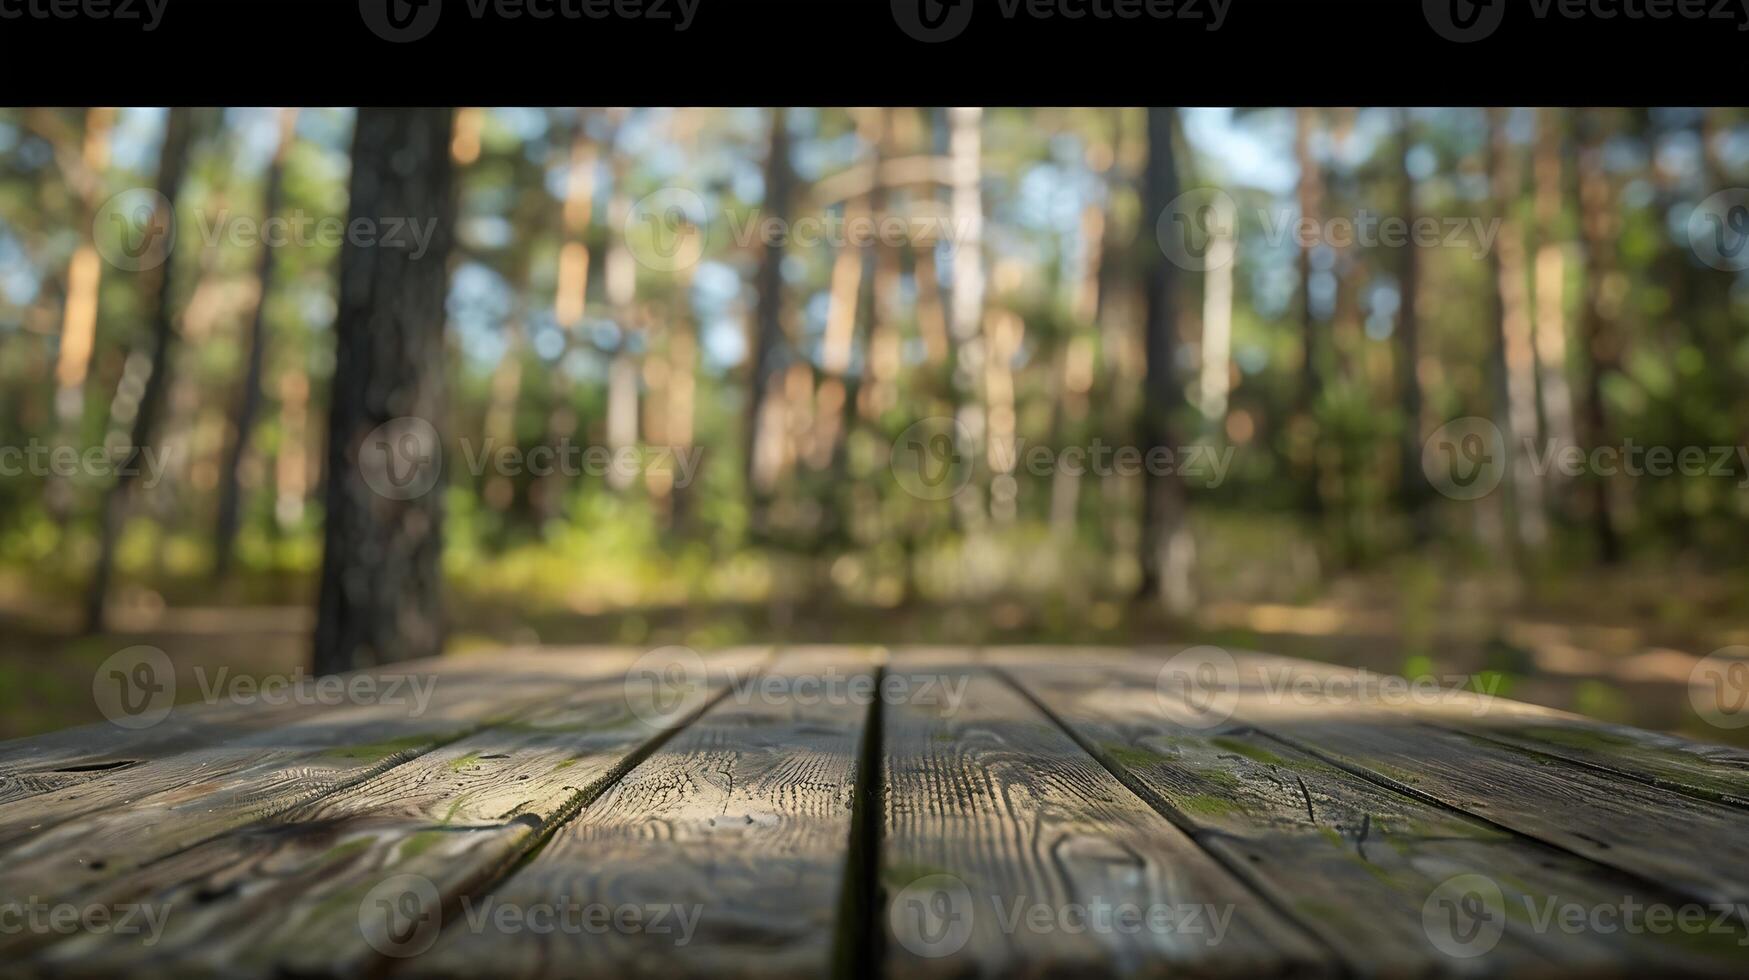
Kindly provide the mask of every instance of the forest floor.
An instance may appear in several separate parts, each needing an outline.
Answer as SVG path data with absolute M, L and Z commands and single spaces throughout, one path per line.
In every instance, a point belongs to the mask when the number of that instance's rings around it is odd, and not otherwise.
M 449 653 L 474 651 L 506 644 L 681 643 L 703 648 L 741 643 L 1084 644 L 1208 643 L 1236 649 L 1254 649 L 1450 683 L 1483 683 L 1500 695 L 1705 740 L 1749 744 L 1749 731 L 1720 729 L 1703 723 L 1689 703 L 1689 676 L 1702 656 L 1722 647 L 1749 644 L 1736 584 L 1703 575 L 1645 571 L 1594 572 L 1541 583 L 1532 596 L 1492 575 L 1429 577 L 1408 566 L 1337 577 L 1316 595 L 1292 601 L 1226 600 L 1205 602 L 1189 621 L 1168 621 L 1150 606 L 1109 599 L 1073 602 L 1032 596 L 948 605 L 916 602 L 884 607 L 831 596 L 779 602 L 688 602 L 621 606 L 594 611 L 519 608 L 496 596 L 451 595 Z M 296 677 L 308 662 L 312 615 L 307 606 L 168 604 L 151 593 L 128 593 L 112 607 L 110 632 L 80 637 L 72 604 L 43 600 L 12 579 L 0 584 L 0 737 L 17 737 L 100 719 L 91 693 L 95 670 L 111 653 L 140 643 L 163 649 L 178 667 L 178 700 L 198 700 L 226 677 Z

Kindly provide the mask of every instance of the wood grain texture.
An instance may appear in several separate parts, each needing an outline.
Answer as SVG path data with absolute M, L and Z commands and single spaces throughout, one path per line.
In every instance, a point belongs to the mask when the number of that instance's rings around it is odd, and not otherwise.
M 87 898 L 107 903 L 146 902 L 173 911 L 163 934 L 150 949 L 130 937 L 89 935 L 41 951 L 35 962 L 51 972 L 153 971 L 167 975 L 349 975 L 385 958 L 417 955 L 437 934 L 414 932 L 406 942 L 370 943 L 371 897 L 427 899 L 436 924 L 464 896 L 492 881 L 623 772 L 670 726 L 681 726 L 731 679 L 755 671 L 768 654 L 761 648 L 718 653 L 707 661 L 713 673 L 690 706 L 659 713 L 647 694 L 610 669 L 592 669 L 593 676 L 572 683 L 565 702 L 451 743 L 347 789 L 158 861 L 112 881 Z M 409 888 L 380 885 L 405 880 Z
M 1669 791 L 1582 766 L 1567 760 L 1417 721 L 1412 706 L 1381 706 L 1364 697 L 1323 695 L 1317 686 L 1285 689 L 1273 678 L 1262 684 L 1252 667 L 1240 661 L 1238 683 L 1228 682 L 1221 691 L 1220 709 L 1304 750 L 1392 788 L 1448 806 L 1704 902 L 1737 902 L 1749 895 L 1749 840 L 1743 836 L 1744 814 L 1734 807 Z M 1144 682 L 1148 668 L 1141 668 L 1136 683 Z
M 346 705 L 306 712 L 289 721 L 219 743 L 147 760 L 102 779 L 0 805 L 0 895 L 64 894 L 94 885 L 179 850 L 364 781 L 432 749 L 565 695 L 569 685 L 627 662 L 622 657 L 591 661 L 547 656 L 533 661 L 506 662 L 505 669 L 439 676 L 423 709 L 411 700 Z
M 1530 908 L 1615 906 L 1627 895 L 1642 903 L 1680 903 L 1681 898 L 1569 853 L 1539 844 L 1440 806 L 1390 790 L 1291 747 L 1241 722 L 1198 728 L 1172 722 L 1161 704 L 1153 670 L 1143 664 L 1070 666 L 997 656 L 996 661 L 1139 794 L 1170 810 L 1179 824 L 1336 949 L 1350 966 L 1367 972 L 1399 975 L 1494 974 L 1561 968 L 1597 972 L 1637 965 L 1734 976 L 1749 967 L 1749 950 L 1741 927 L 1697 936 L 1592 932 L 1573 934 L 1538 927 Z M 1446 882 L 1460 875 L 1483 875 L 1497 884 L 1508 907 L 1528 914 L 1506 917 L 1500 937 L 1475 957 L 1453 958 L 1430 941 L 1424 908 Z
M 829 972 L 850 837 L 857 755 L 869 706 L 818 692 L 835 679 L 873 678 L 870 657 L 851 652 L 796 650 L 782 655 L 758 685 L 731 693 L 561 827 L 533 859 L 474 903 L 475 921 L 465 914 L 446 918 L 444 933 L 430 953 L 403 961 L 399 973 L 416 976 L 504 976 L 817 977 Z M 574 928 L 540 932 L 515 924 L 547 908 L 571 913 Z M 510 929 L 500 925 L 499 914 L 514 917 Z
M 1749 751 L 1731 746 L 1698 742 L 1672 735 L 1602 722 L 1564 711 L 1467 690 L 1444 688 L 1435 699 L 1404 700 L 1382 684 L 1404 682 L 1399 678 L 1344 666 L 1244 650 L 1225 650 L 1233 658 L 1235 683 L 1254 692 L 1290 693 L 1295 690 L 1323 689 L 1374 711 L 1392 712 L 1418 721 L 1481 736 L 1663 788 L 1739 806 L 1749 806 Z M 1063 664 L 1072 662 L 1132 665 L 1139 661 L 1162 664 L 1185 647 L 1140 647 L 1132 654 L 1110 648 L 1038 647 L 992 647 L 988 656 L 1009 663 Z M 1295 686 L 1308 678 L 1315 684 Z
M 1597 722 L 1555 711 L 1523 712 L 1518 704 L 1500 705 L 1497 701 L 1479 710 L 1444 710 L 1427 717 L 1428 722 L 1589 766 L 1619 778 L 1633 779 L 1667 790 L 1691 794 L 1740 807 L 1749 807 L 1749 752 L 1734 747 L 1693 742 L 1681 737 Z
M 309 719 L 344 705 L 322 703 L 313 678 L 304 677 L 280 705 L 261 699 L 179 703 L 161 723 L 148 728 L 131 730 L 105 722 L 0 743 L 0 804 L 98 779 L 191 749 L 211 747 L 273 730 L 278 726 Z M 517 684 L 525 676 L 536 694 L 543 666 L 557 659 L 630 655 L 624 647 L 508 649 L 468 656 L 413 661 L 341 675 L 346 684 L 359 677 L 370 678 L 382 695 L 410 693 L 406 679 L 438 678 L 446 686 L 467 687 L 489 682 Z M 199 692 L 199 678 L 182 684 L 186 691 Z M 216 674 L 205 680 L 217 688 L 223 684 Z
M 1326 951 L 1285 919 L 1171 823 L 1122 785 L 1041 712 L 997 677 L 979 668 L 911 667 L 896 657 L 889 672 L 907 682 L 898 699 L 884 702 L 883 834 L 879 873 L 884 892 L 886 976 L 1130 975 L 1175 973 L 1248 975 L 1317 970 L 1331 965 Z M 1104 925 L 1081 926 L 1083 910 Z

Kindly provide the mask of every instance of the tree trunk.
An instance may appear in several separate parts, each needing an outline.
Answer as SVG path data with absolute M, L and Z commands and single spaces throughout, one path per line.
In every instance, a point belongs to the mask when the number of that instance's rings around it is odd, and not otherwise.
M 1572 396 L 1567 378 L 1566 297 L 1566 254 L 1561 232 L 1563 155 L 1562 109 L 1539 109 L 1537 148 L 1535 152 L 1535 189 L 1538 243 L 1535 260 L 1535 291 L 1536 313 L 1534 328 L 1543 429 L 1547 440 L 1558 446 L 1576 445 Z M 1559 479 L 1552 470 L 1550 480 Z
M 350 208 L 352 221 L 401 217 L 433 227 L 429 248 L 417 259 L 409 249 L 345 244 L 342 249 L 328 440 L 324 563 L 320 585 L 314 655 L 315 670 L 324 674 L 440 653 L 442 643 L 440 559 L 443 514 L 440 447 L 433 436 L 445 417 L 444 306 L 454 213 L 451 141 L 454 114 L 448 108 L 380 109 L 360 108 L 353 145 Z M 373 438 L 373 431 L 391 420 L 411 417 L 412 423 Z
M 953 278 L 949 320 L 954 362 L 951 380 L 960 434 L 970 441 L 962 450 L 972 460 L 983 452 L 985 422 L 983 383 L 986 344 L 982 334 L 985 300 L 983 241 L 984 214 L 981 188 L 983 110 L 978 107 L 953 107 L 948 110 L 950 167 L 952 181 L 950 211 L 952 225 L 958 238 L 954 243 L 951 266 Z M 954 498 L 957 516 L 966 528 L 975 530 L 982 525 L 985 514 L 984 493 L 975 478 Z
M 175 334 L 172 299 L 174 248 L 167 249 L 160 264 L 148 274 L 149 290 L 153 298 L 150 341 L 152 348 L 150 371 L 134 415 L 128 454 L 106 497 L 102 511 L 98 557 L 86 598 L 84 624 L 88 633 L 103 629 L 105 604 L 113 571 L 114 552 L 126 518 L 135 476 L 141 472 L 145 448 L 151 445 L 166 401 Z M 156 226 L 172 227 L 175 204 L 184 179 L 192 130 L 192 110 L 185 108 L 168 109 L 160 152 L 156 190 L 162 200 L 152 220 Z
M 262 380 L 266 342 L 266 308 L 275 278 L 277 249 L 263 242 L 257 268 L 258 287 L 248 333 L 245 373 L 232 425 L 231 441 L 220 472 L 220 497 L 215 527 L 213 577 L 218 581 L 228 574 L 233 556 L 233 545 L 240 521 L 242 491 L 240 471 L 262 401 Z M 296 109 L 282 109 L 280 119 L 279 145 L 266 173 L 262 215 L 264 221 L 273 219 L 282 206 L 285 161 L 295 137 Z
M 1313 244 L 1301 243 L 1297 258 L 1301 303 L 1302 359 L 1298 409 L 1308 440 L 1301 463 L 1301 503 L 1304 510 L 1314 517 L 1323 513 L 1316 434 L 1318 404 L 1322 397 L 1323 354 L 1311 298 Z M 1301 108 L 1294 111 L 1296 124 L 1294 150 L 1299 172 L 1297 196 L 1302 221 L 1317 221 L 1321 210 L 1322 178 L 1310 143 L 1315 120 L 1312 109 Z
M 1506 139 L 1504 109 L 1489 110 L 1490 170 L 1495 215 L 1499 223 L 1492 266 L 1495 279 L 1499 362 L 1505 396 L 1505 442 L 1510 468 L 1514 543 L 1532 547 L 1540 545 L 1546 536 L 1541 487 L 1534 470 L 1533 449 L 1538 433 L 1536 362 L 1532 337 L 1531 304 L 1526 287 L 1527 271 L 1522 229 L 1514 213 L 1523 183 L 1515 152 Z
M 786 110 L 773 109 L 765 172 L 764 209 L 768 217 L 785 224 L 785 236 L 765 242 L 756 276 L 756 299 L 753 338 L 749 359 L 747 412 L 744 426 L 745 466 L 744 473 L 750 505 L 763 497 L 765 490 L 758 482 L 760 453 L 770 448 L 761 444 L 766 433 L 765 415 L 770 389 L 778 375 L 775 369 L 784 337 L 782 273 L 794 180 L 789 161 L 790 147 Z M 770 431 L 770 437 L 780 438 L 780 431 Z
M 1400 444 L 1400 505 L 1409 521 L 1411 540 L 1416 546 L 1425 543 L 1430 535 L 1426 490 L 1428 486 L 1422 467 L 1423 441 L 1422 425 L 1423 395 L 1419 371 L 1421 345 L 1418 301 L 1420 292 L 1419 245 L 1410 241 L 1403 244 L 1398 255 L 1399 316 L 1397 329 L 1401 360 L 1399 384 L 1403 427 Z M 1407 108 L 1398 112 L 1401 143 L 1398 155 L 1399 172 L 1400 216 L 1406 227 L 1413 227 L 1416 219 L 1416 184 L 1408 164 L 1409 153 L 1414 144 L 1412 120 Z
M 1602 376 L 1615 366 L 1616 360 L 1604 295 L 1604 282 L 1610 271 L 1610 251 L 1617 228 L 1611 191 L 1603 165 L 1603 137 L 1596 109 L 1580 114 L 1582 134 L 1577 183 L 1578 207 L 1584 262 L 1584 282 L 1579 334 L 1582 351 L 1582 378 L 1578 393 L 1584 448 L 1588 454 L 1610 443 L 1608 420 L 1602 394 Z M 1622 554 L 1607 479 L 1598 473 L 1587 477 L 1590 494 L 1590 517 L 1601 561 L 1614 564 Z
M 1145 358 L 1144 401 L 1140 431 L 1144 460 L 1155 448 L 1172 448 L 1172 414 L 1181 399 L 1175 375 L 1178 271 L 1158 248 L 1151 250 L 1147 274 L 1144 331 Z M 1194 600 L 1190 582 L 1192 546 L 1185 521 L 1183 489 L 1173 474 L 1144 472 L 1141 596 L 1158 596 L 1171 614 L 1187 614 Z M 1144 178 L 1143 230 L 1153 230 L 1180 190 L 1173 150 L 1172 132 L 1176 109 L 1152 107 L 1147 114 L 1148 158 Z

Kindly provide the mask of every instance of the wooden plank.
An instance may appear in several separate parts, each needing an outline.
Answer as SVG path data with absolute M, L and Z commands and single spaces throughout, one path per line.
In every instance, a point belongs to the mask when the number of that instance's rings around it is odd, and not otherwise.
M 1497 700 L 1482 706 L 1450 704 L 1419 713 L 1424 721 L 1592 767 L 1617 777 L 1637 780 L 1663 789 L 1697 795 L 1709 800 L 1749 808 L 1749 753 L 1737 747 L 1699 743 L 1681 737 L 1595 721 L 1551 709 L 1521 710 L 1527 706 L 1514 702 L 1503 704 Z
M 1331 965 L 1330 955 L 1168 821 L 1114 778 L 1033 705 L 985 669 L 913 668 L 896 658 L 890 674 L 903 682 L 883 704 L 883 830 L 878 871 L 885 893 L 886 977 L 1112 974 L 1183 972 L 1238 975 L 1317 970 Z M 1097 922 L 1089 929 L 1079 921 L 1085 912 Z
M 1733 903 L 1749 896 L 1749 841 L 1742 838 L 1743 815 L 1733 807 L 1674 793 L 1593 770 L 1556 757 L 1417 722 L 1413 706 L 1385 707 L 1368 698 L 1326 695 L 1318 684 L 1285 688 L 1278 678 L 1259 678 L 1257 664 L 1241 659 L 1237 670 L 1226 666 L 1211 699 L 1219 711 L 1255 726 L 1295 746 L 1393 788 L 1450 807 L 1705 902 Z M 1129 666 L 1139 684 L 1157 673 L 1151 665 Z M 1186 712 L 1194 699 L 1178 697 Z
M 122 757 L 129 753 L 166 754 L 175 747 L 271 727 L 280 713 L 299 713 L 322 709 L 299 703 L 275 705 L 260 701 L 246 703 L 222 699 L 209 703 L 198 699 L 177 704 L 161 723 L 142 729 L 127 729 L 106 721 L 33 736 L 0 741 L 0 775 L 23 771 L 45 771 L 53 765 L 73 766 Z M 561 649 L 588 652 L 630 649 L 601 647 L 597 648 L 514 648 L 476 654 L 407 661 L 353 672 L 339 676 L 383 678 L 402 675 L 475 676 L 492 665 L 557 656 Z M 184 693 L 200 693 L 202 680 L 216 688 L 228 686 L 231 676 L 221 678 L 217 674 L 181 684 Z M 301 677 L 299 691 L 307 696 L 314 678 Z
M 270 698 L 244 687 L 245 698 L 177 704 L 163 720 L 151 727 L 130 729 L 106 721 L 29 738 L 0 741 L 0 804 L 105 778 L 187 750 L 232 742 L 341 707 L 316 678 L 303 677 L 274 689 Z M 351 685 L 365 677 L 382 696 L 415 696 L 411 682 L 423 684 L 436 677 L 445 685 L 469 687 L 514 673 L 535 676 L 547 658 L 563 656 L 618 656 L 628 653 L 625 648 L 549 648 L 538 651 L 508 650 L 479 655 L 411 661 L 341 675 L 340 683 Z M 221 690 L 239 678 L 214 676 L 203 680 Z M 73 811 L 56 811 L 62 819 Z
M 541 704 L 562 698 L 571 684 L 627 664 L 627 654 L 586 660 L 555 656 L 507 663 L 505 672 L 480 671 L 438 679 L 423 710 L 412 700 L 349 705 L 300 715 L 296 720 L 223 743 L 180 752 L 71 789 L 39 795 L 0 806 L 0 894 L 62 894 L 96 884 L 168 854 L 370 778 L 423 753 Z
M 413 882 L 439 917 L 461 897 L 492 881 L 625 771 L 664 733 L 683 725 L 731 680 L 757 670 L 768 651 L 749 648 L 712 655 L 702 685 L 662 704 L 622 674 L 602 672 L 573 684 L 564 703 L 446 745 L 348 789 L 137 869 L 83 897 L 110 906 L 143 902 L 173 911 L 161 936 L 147 949 L 133 937 L 83 935 L 41 951 L 36 961 L 54 972 L 70 969 L 101 973 L 111 969 L 260 976 L 358 973 L 379 959 L 417 952 L 413 942 L 435 940 L 435 930 L 400 944 L 386 943 L 381 932 L 367 934 L 373 891 L 399 898 L 401 893 L 384 882 Z
M 1384 684 L 1407 683 L 1404 679 L 1342 666 L 1244 650 L 1225 650 L 1233 659 L 1238 682 L 1261 690 L 1283 692 L 1292 680 L 1312 678 L 1323 688 L 1376 709 L 1398 711 L 1420 721 L 1500 741 L 1606 771 L 1611 774 L 1737 806 L 1749 806 L 1749 751 L 1736 747 L 1696 742 L 1672 735 L 1602 722 L 1548 707 L 1447 687 L 1435 700 L 1417 699 L 1412 705 L 1387 696 L 1403 688 L 1387 689 Z M 993 647 L 990 655 L 1005 660 L 1132 662 L 1135 657 L 1109 648 Z M 1161 664 L 1185 647 L 1139 647 L 1134 655 Z
M 1504 917 L 1501 934 L 1471 959 L 1455 960 L 1431 941 L 1424 912 L 1429 898 L 1457 875 L 1484 876 L 1497 885 L 1508 908 L 1611 907 L 1630 894 L 1641 904 L 1679 904 L 1681 899 L 1572 854 L 1530 841 L 1443 807 L 1381 787 L 1239 723 L 1227 722 L 1200 729 L 1168 720 L 1150 665 L 1058 667 L 1037 657 L 998 657 L 1015 681 L 1076 733 L 1087 747 L 1141 796 L 1172 812 L 1177 823 L 1334 946 L 1351 966 L 1386 975 L 1534 971 L 1558 964 L 1565 970 L 1601 970 L 1627 963 L 1723 974 L 1749 967 L 1749 949 L 1738 921 L 1726 931 L 1693 935 L 1590 931 L 1575 935 L 1538 926 L 1532 915 Z
M 507 976 L 816 977 L 830 972 L 836 911 L 843 891 L 860 742 L 868 709 L 856 701 L 851 684 L 870 685 L 874 668 L 869 656 L 838 651 L 797 651 L 784 654 L 756 687 L 733 693 L 649 757 L 556 832 L 534 858 L 460 914 L 446 917 L 442 936 L 431 952 L 402 964 L 403 972 L 418 976 Z M 569 916 L 574 928 L 535 932 L 534 921 L 549 912 Z M 843 685 L 844 697 L 821 693 L 832 684 Z

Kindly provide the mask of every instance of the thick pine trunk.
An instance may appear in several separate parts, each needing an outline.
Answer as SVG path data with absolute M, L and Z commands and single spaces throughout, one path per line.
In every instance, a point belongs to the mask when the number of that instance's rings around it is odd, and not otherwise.
M 1171 414 L 1181 400 L 1175 374 L 1178 271 L 1157 247 L 1152 249 L 1146 276 L 1144 405 L 1139 429 L 1144 459 L 1156 448 L 1172 448 Z M 1185 522 L 1183 489 L 1173 474 L 1146 472 L 1144 478 L 1141 594 L 1144 598 L 1158 595 L 1172 614 L 1187 614 L 1194 599 L 1190 589 L 1191 542 Z M 1150 108 L 1147 114 L 1148 160 L 1144 177 L 1144 211 L 1142 229 L 1151 231 L 1179 192 L 1179 178 L 1173 154 L 1174 108 Z
M 409 499 L 391 499 L 371 488 L 360 454 L 388 454 L 387 466 L 441 466 L 438 446 L 414 445 L 418 459 L 405 459 L 405 441 L 385 447 L 365 445 L 372 431 L 389 420 L 412 416 L 439 428 L 445 418 L 444 307 L 454 208 L 450 148 L 454 114 L 448 109 L 362 109 L 358 113 L 350 188 L 351 221 L 404 219 L 434 228 L 428 249 L 416 258 L 408 248 L 343 246 L 328 440 L 324 562 L 319 593 L 314 662 L 319 674 L 438 654 L 442 643 L 440 568 L 443 481 Z
M 779 431 L 768 432 L 764 417 L 768 399 L 778 393 L 770 390 L 776 386 L 778 353 L 784 338 L 782 314 L 782 266 L 786 242 L 783 237 L 765 242 L 756 276 L 757 292 L 748 378 L 748 404 L 744 427 L 745 463 L 744 473 L 750 504 L 765 495 L 758 474 L 760 453 L 774 448 L 761 443 L 764 438 L 782 438 Z M 794 180 L 790 167 L 787 113 L 782 109 L 773 110 L 765 174 L 764 209 L 768 217 L 788 224 Z

